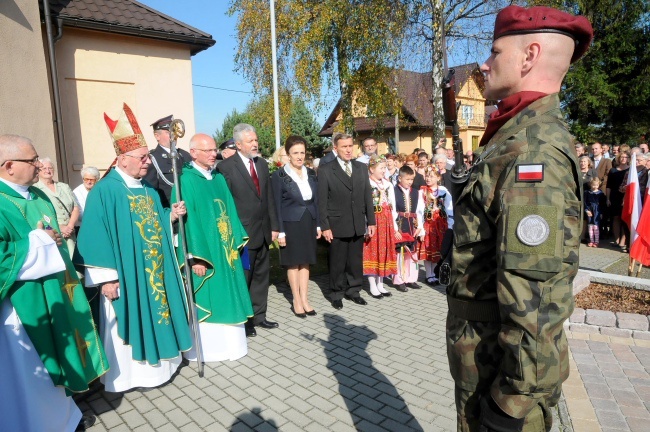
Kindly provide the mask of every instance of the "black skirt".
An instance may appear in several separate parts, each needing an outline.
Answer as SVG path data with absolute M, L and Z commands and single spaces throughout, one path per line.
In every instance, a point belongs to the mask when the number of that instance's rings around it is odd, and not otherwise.
M 316 264 L 317 231 L 316 220 L 312 218 L 311 213 L 306 210 L 299 222 L 284 222 L 284 231 L 286 235 L 286 247 L 280 248 L 280 265 L 289 267 L 301 265 Z

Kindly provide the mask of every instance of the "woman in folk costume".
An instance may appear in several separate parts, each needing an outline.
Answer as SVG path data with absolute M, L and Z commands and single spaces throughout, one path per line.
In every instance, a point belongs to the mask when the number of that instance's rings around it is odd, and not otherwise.
M 386 291 L 383 286 L 383 278 L 397 273 L 397 266 L 395 246 L 395 239 L 401 240 L 401 235 L 397 229 L 397 215 L 395 201 L 394 188 L 390 180 L 385 179 L 386 165 L 386 159 L 382 156 L 375 155 L 370 158 L 368 166 L 377 226 L 376 234 L 365 242 L 363 254 L 363 273 L 368 277 L 371 296 L 376 299 L 391 296 L 390 292 Z
M 418 258 L 424 261 L 427 284 L 433 285 L 438 281 L 433 272 L 441 257 L 443 238 L 446 231 L 453 228 L 453 207 L 451 193 L 443 186 L 439 185 L 440 175 L 437 169 L 433 166 L 428 166 L 425 171 L 425 179 L 426 185 L 421 187 L 419 193 L 418 207 L 416 212 L 423 221 L 423 230 L 420 235 Z

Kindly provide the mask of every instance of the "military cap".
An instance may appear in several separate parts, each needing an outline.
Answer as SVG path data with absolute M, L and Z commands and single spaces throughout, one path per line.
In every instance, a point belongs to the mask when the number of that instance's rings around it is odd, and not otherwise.
M 236 150 L 236 146 L 234 141 L 233 139 L 229 139 L 221 144 L 220 143 L 219 150 L 224 151 L 222 150 L 229 149 Z
M 173 118 L 173 114 L 168 116 L 160 119 L 151 124 L 153 128 L 154 132 L 158 130 L 165 130 L 169 131 Z
M 593 29 L 587 18 L 583 16 L 575 16 L 557 9 L 541 6 L 528 8 L 512 5 L 501 10 L 496 17 L 493 40 L 504 36 L 537 33 L 556 33 L 565 35 L 573 38 L 576 44 L 571 61 L 573 63 L 586 53 L 593 37 Z

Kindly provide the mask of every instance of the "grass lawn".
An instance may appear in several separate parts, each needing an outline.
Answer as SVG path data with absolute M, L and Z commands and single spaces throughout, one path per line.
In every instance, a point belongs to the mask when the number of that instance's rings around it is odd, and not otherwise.
M 276 241 L 270 246 L 270 283 L 275 285 L 286 281 L 286 269 L 279 264 L 279 247 Z M 317 264 L 310 266 L 310 276 L 325 274 L 328 272 L 328 260 L 327 256 L 329 244 L 325 240 L 321 239 L 317 241 Z

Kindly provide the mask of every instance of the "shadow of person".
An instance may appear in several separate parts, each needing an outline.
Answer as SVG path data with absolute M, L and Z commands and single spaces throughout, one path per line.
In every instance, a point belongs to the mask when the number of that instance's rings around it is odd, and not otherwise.
M 419 431 L 423 430 L 419 423 L 412 414 L 398 391 L 388 378 L 375 367 L 371 358 L 366 350 L 371 340 L 377 339 L 377 334 L 364 325 L 362 326 L 347 323 L 345 318 L 326 312 L 323 316 L 329 335 L 327 340 L 320 340 L 327 358 L 327 366 L 334 374 L 339 385 L 339 393 L 343 398 L 357 430 L 370 430 L 379 426 L 389 430 L 409 431 L 414 430 Z M 313 336 L 302 333 L 304 338 L 313 339 Z
M 229 429 L 231 432 L 257 430 L 274 431 L 278 431 L 276 422 L 272 419 L 265 419 L 261 412 L 263 411 L 258 407 L 254 407 L 251 411 L 240 414 L 233 422 Z

